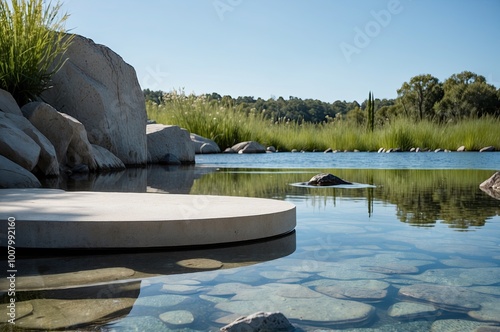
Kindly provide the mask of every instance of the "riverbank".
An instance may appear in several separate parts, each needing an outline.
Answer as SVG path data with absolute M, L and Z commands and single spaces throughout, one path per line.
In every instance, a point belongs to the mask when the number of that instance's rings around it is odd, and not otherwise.
M 272 122 L 263 115 L 254 112 L 246 113 L 233 107 L 221 105 L 220 103 L 207 101 L 202 98 L 184 98 L 170 101 L 159 105 L 149 101 L 146 106 L 148 118 L 159 123 L 177 125 L 191 132 L 214 140 L 222 150 L 242 141 L 256 141 L 266 146 L 273 146 L 280 151 L 302 150 L 307 151 L 323 151 L 327 149 L 342 151 L 376 151 L 380 148 L 399 148 L 406 151 L 415 148 L 434 150 L 439 149 L 455 151 L 462 146 L 468 151 L 477 151 L 489 145 L 500 151 L 500 138 L 498 131 L 500 119 L 492 117 L 487 117 L 440 124 L 425 120 L 416 122 L 409 118 L 397 118 L 371 131 L 364 126 L 342 118 L 329 119 L 325 122 L 320 124 L 290 122 L 285 120 Z

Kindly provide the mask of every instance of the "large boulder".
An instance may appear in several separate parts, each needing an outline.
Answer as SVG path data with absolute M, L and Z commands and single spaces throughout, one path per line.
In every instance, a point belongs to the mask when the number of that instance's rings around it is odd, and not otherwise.
M 242 142 L 232 146 L 231 149 L 235 151 L 240 154 L 247 153 L 266 153 L 266 149 L 264 146 L 257 142 L 253 141 L 245 141 L 247 142 Z
M 22 113 L 18 105 L 12 95 L 8 92 L 2 89 L 0 89 L 0 111 L 3 111 L 4 113 L 8 113 L 22 116 Z
M 487 193 L 491 196 L 495 198 L 500 200 L 500 171 L 494 173 L 491 177 L 479 185 L 480 189 Z
M 33 170 L 37 164 L 39 159 L 41 149 L 38 144 L 10 121 L 0 121 L 0 154 L 29 171 Z
M 59 175 L 59 165 L 55 150 L 52 144 L 36 127 L 32 125 L 30 121 L 21 115 L 0 112 L 0 121 L 5 124 L 9 123 L 10 125 L 19 129 L 31 138 L 40 148 L 40 152 L 38 162 L 34 170 L 37 173 L 47 176 L 55 176 Z M 20 147 L 18 147 L 19 153 L 25 153 L 20 151 Z
M 191 133 L 190 136 L 195 150 L 195 154 L 211 154 L 220 153 L 221 151 L 219 147 L 216 142 L 210 139 L 201 136 L 196 134 Z
M 61 166 L 72 168 L 79 165 L 86 165 L 89 171 L 97 170 L 97 165 L 94 159 L 93 149 L 87 137 L 87 133 L 83 125 L 76 119 L 66 114 L 58 112 L 51 106 L 42 102 L 32 102 L 22 106 L 22 111 L 25 116 L 54 146 L 58 160 Z
M 98 145 L 92 144 L 92 148 L 95 161 L 98 169 L 103 171 L 114 170 L 122 170 L 126 168 L 123 162 L 116 156 L 106 149 Z
M 176 164 L 176 158 L 180 163 L 187 164 L 191 164 L 195 162 L 195 151 L 188 131 L 177 126 L 157 124 L 149 124 L 146 129 L 147 137 L 148 159 L 148 163 Z
M 118 55 L 106 46 L 96 44 L 91 40 L 76 34 L 72 43 L 65 55 L 68 59 L 62 68 L 52 77 L 53 87 L 42 94 L 44 100 L 58 110 L 74 117 L 84 125 L 87 131 L 89 141 L 105 148 L 122 160 L 126 164 L 145 164 L 147 159 L 146 135 L 145 130 L 147 119 L 144 96 L 133 67 L 128 64 Z
M 8 159 L 0 155 L 0 188 L 36 188 L 41 187 L 41 184 L 35 176 L 29 171 Z

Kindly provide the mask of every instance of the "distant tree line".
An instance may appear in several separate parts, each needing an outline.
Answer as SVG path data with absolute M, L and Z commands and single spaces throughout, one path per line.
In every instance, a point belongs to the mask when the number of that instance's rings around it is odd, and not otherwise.
M 330 103 L 314 99 L 302 99 L 291 96 L 286 100 L 282 97 L 265 99 L 248 96 L 242 96 L 235 98 L 228 95 L 222 96 L 218 93 L 206 94 L 205 96 L 209 102 L 219 103 L 223 106 L 234 107 L 245 113 L 255 112 L 274 122 L 321 123 L 333 121 L 348 121 L 361 125 L 374 126 L 382 126 L 396 117 L 406 117 L 416 120 L 429 120 L 439 122 L 446 122 L 470 118 L 477 118 L 488 115 L 500 117 L 500 90 L 487 83 L 485 77 L 468 71 L 453 75 L 442 83 L 435 77 L 429 74 L 419 75 L 402 84 L 401 88 L 397 90 L 398 95 L 396 99 L 376 99 L 371 91 L 368 99 L 359 104 L 356 100 L 351 102 L 338 100 Z M 164 92 L 145 89 L 144 93 L 146 100 L 159 104 L 163 103 Z

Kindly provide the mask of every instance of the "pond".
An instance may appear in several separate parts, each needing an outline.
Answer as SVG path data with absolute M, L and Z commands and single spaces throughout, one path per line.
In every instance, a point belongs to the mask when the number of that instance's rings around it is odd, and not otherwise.
M 500 166 L 500 153 L 429 153 L 284 153 L 253 155 L 197 155 L 196 166 L 182 167 L 151 167 L 79 178 L 52 180 L 44 185 L 69 190 L 83 190 L 202 194 L 259 197 L 290 201 L 297 206 L 297 226 L 295 232 L 280 237 L 230 246 L 201 247 L 132 252 L 111 251 L 82 253 L 66 252 L 27 252 L 17 259 L 16 303 L 29 303 L 17 310 L 32 313 L 18 320 L 17 329 L 76 329 L 80 331 L 215 331 L 239 317 L 261 311 L 281 311 L 299 331 L 451 331 L 472 331 L 481 326 L 500 325 L 500 201 L 479 190 L 479 184 L 491 176 Z M 360 185 L 353 188 L 310 188 L 291 185 L 306 181 L 319 172 L 327 172 Z M 1 302 L 8 303 L 8 296 L 4 292 Z

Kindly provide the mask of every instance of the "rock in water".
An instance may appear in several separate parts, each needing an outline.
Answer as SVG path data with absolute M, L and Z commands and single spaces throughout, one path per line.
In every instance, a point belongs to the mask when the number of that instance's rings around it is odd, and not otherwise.
M 497 199 L 500 199 L 500 170 L 499 172 L 495 172 L 491 177 L 479 185 L 480 189 L 487 193 L 491 196 Z
M 353 184 L 351 183 L 343 180 L 331 174 L 327 173 L 322 173 L 314 176 L 307 183 L 308 185 L 321 186 L 343 185 L 344 184 Z
M 237 320 L 221 328 L 221 331 L 228 332 L 253 331 L 294 331 L 295 329 L 288 320 L 282 313 L 278 312 L 258 312 L 251 315 L 238 318 Z

